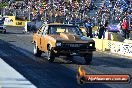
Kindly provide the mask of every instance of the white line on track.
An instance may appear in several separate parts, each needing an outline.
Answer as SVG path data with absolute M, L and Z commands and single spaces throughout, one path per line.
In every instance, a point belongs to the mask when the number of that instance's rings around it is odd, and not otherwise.
M 36 86 L 34 85 L 22 75 L 17 71 L 6 63 L 5 61 L 0 58 L 0 67 L 2 67 L 0 70 L 0 88 L 36 88 Z

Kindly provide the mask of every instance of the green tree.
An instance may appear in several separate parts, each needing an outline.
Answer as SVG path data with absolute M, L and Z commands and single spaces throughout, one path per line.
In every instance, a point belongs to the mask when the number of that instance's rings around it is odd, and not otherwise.
M 8 6 L 8 3 L 6 2 L 1 2 L 0 4 L 0 8 L 5 8 L 3 7 Z

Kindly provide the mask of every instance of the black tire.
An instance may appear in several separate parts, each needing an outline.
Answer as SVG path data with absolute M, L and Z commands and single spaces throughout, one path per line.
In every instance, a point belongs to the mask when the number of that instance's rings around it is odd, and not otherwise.
M 93 55 L 92 51 L 90 54 L 89 52 L 86 56 L 85 54 L 84 60 L 85 58 L 85 62 L 88 66 L 92 61 Z
M 34 44 L 34 55 L 38 57 L 41 57 L 42 51 L 40 50 L 39 49 L 37 45 L 38 44 Z
M 55 58 L 55 56 L 54 52 L 51 48 L 50 46 L 48 47 L 47 58 L 49 62 L 53 62 Z

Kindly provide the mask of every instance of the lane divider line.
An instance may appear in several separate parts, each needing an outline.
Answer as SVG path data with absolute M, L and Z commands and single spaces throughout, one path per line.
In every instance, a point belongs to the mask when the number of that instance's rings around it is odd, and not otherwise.
M 0 75 L 0 88 L 4 87 L 2 88 L 8 88 L 12 87 L 12 88 L 16 87 L 17 88 L 21 87 L 26 88 L 38 88 L 33 84 L 21 74 L 16 70 L 8 64 L 1 58 L 0 59 L 0 67 L 2 67 L 4 68 L 1 68 Z M 23 81 L 18 81 L 20 80 L 25 80 Z M 23 85 L 24 84 L 26 85 Z

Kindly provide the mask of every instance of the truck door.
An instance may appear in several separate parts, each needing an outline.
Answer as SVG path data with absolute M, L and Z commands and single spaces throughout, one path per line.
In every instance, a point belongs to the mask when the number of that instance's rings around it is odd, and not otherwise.
M 43 31 L 43 25 L 39 30 L 36 37 L 37 41 L 38 42 L 36 42 L 39 49 L 41 50 L 42 49 L 41 44 L 42 35 Z

